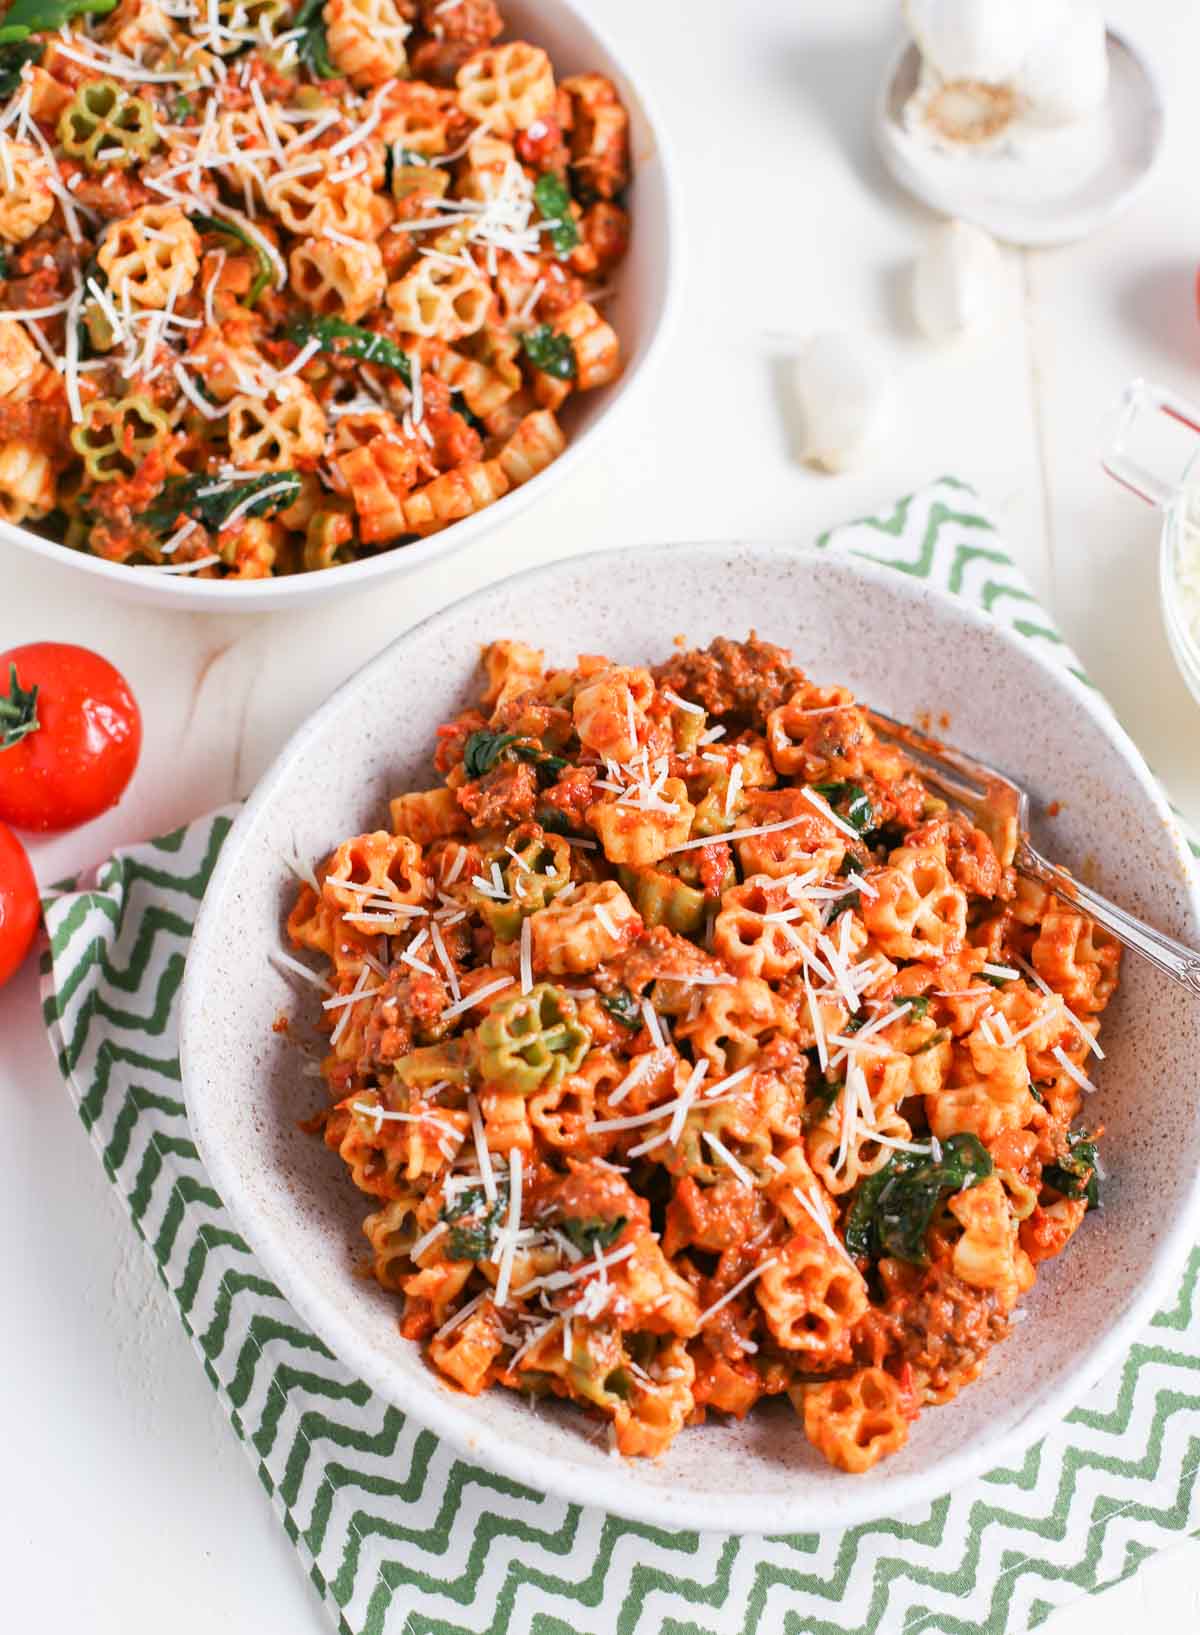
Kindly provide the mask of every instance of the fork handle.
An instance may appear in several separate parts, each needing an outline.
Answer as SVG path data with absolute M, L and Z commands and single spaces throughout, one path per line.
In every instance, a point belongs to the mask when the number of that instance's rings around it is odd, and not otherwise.
M 1127 947 L 1139 954 L 1186 989 L 1195 997 L 1200 998 L 1200 953 L 1150 926 L 1047 860 L 1026 841 L 1021 841 L 1015 861 L 1019 871 L 1036 879 L 1074 907 L 1080 908 Z

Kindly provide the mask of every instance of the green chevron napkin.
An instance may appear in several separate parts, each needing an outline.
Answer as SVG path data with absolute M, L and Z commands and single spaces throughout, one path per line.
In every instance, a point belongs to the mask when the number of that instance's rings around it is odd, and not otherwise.
M 472 1465 L 354 1377 L 304 1325 L 259 1267 L 208 1179 L 191 1136 L 180 1091 L 174 1011 L 195 913 L 233 814 L 223 811 L 155 841 L 125 849 L 100 868 L 93 886 L 48 897 L 43 996 L 47 1028 L 77 1109 L 298 1555 L 343 1635 L 915 1635 L 1018 1635 L 1076 1596 L 1122 1580 L 1150 1553 L 1200 1526 L 1200 1252 L 1194 1252 L 1177 1289 L 1123 1362 L 1060 1427 L 1020 1460 L 901 1516 L 840 1531 L 762 1538 L 659 1530 L 548 1497 Z M 891 514 L 833 530 L 818 547 L 867 556 L 970 600 L 1072 666 L 1072 657 L 1005 552 L 973 491 L 946 479 L 899 503 Z

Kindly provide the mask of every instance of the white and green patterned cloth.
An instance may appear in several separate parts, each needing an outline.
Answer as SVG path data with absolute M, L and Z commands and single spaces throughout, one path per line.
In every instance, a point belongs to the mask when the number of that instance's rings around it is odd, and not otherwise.
M 1174 1294 L 1126 1357 L 1065 1422 L 1021 1459 L 905 1515 L 840 1531 L 760 1538 L 661 1530 L 548 1497 L 474 1466 L 354 1377 L 303 1324 L 264 1274 L 209 1181 L 191 1137 L 180 1088 L 175 1009 L 194 915 L 233 814 L 224 811 L 159 840 L 124 850 L 99 870 L 95 886 L 46 901 L 45 1018 L 77 1109 L 289 1537 L 342 1635 L 922 1635 L 1018 1635 L 1073 1598 L 1118 1582 L 1154 1551 L 1200 1527 L 1200 1247 L 1194 1252 Z M 870 557 L 972 601 L 1073 668 L 1074 660 L 1012 563 L 971 489 L 946 479 L 899 503 L 892 514 L 835 529 L 818 547 Z

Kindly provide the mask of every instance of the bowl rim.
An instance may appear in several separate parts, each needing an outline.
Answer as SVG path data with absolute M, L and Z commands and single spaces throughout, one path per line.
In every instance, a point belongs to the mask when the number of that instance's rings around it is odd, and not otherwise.
M 1200 1234 L 1200 1171 L 1171 1225 L 1153 1245 L 1151 1263 L 1136 1293 L 1104 1337 L 1033 1407 L 995 1440 L 981 1439 L 921 1471 L 849 1484 L 833 1518 L 821 1519 L 811 1498 L 759 1500 L 712 1489 L 645 1488 L 631 1480 L 628 1461 L 613 1461 L 612 1472 L 547 1453 L 531 1468 L 530 1450 L 469 1415 L 453 1394 L 409 1379 L 402 1407 L 463 1455 L 504 1476 L 561 1498 L 657 1526 L 743 1534 L 779 1533 L 848 1527 L 901 1513 L 1017 1456 L 1054 1426 L 1119 1359 L 1156 1310 L 1169 1281 Z M 256 1255 L 302 1318 L 341 1360 L 387 1401 L 395 1401 L 395 1380 L 354 1329 L 303 1275 L 283 1241 L 261 1225 L 251 1204 L 241 1216 L 236 1172 L 219 1139 L 209 1134 L 203 1095 L 196 1097 L 189 1067 L 192 1039 L 201 1037 L 201 964 L 191 956 L 220 927 L 216 904 L 235 879 L 237 840 L 269 809 L 278 787 L 348 694 L 394 664 L 405 643 L 487 600 L 493 587 L 485 585 L 416 622 L 338 687 L 293 734 L 248 798 L 223 845 L 197 915 L 182 986 L 179 1033 L 181 1086 L 192 1130 L 212 1179 Z M 957 618 L 1026 657 L 1089 715 L 1119 753 L 1136 785 L 1158 817 L 1177 856 L 1194 935 L 1200 936 L 1200 881 L 1168 803 L 1137 748 L 1101 696 L 1023 637 L 984 612 L 930 584 L 854 554 L 834 555 L 818 547 L 752 540 L 708 540 L 598 550 L 531 567 L 505 581 L 505 585 L 570 576 L 587 564 L 638 563 L 661 555 L 724 555 L 737 548 L 779 561 L 815 560 L 833 565 L 914 603 L 947 602 Z
M 410 572 L 463 548 L 490 530 L 512 520 L 570 472 L 584 452 L 591 449 L 613 425 L 618 414 L 644 390 L 674 331 L 681 306 L 683 208 L 675 149 L 656 101 L 613 40 L 609 29 L 577 0 L 554 0 L 555 10 L 568 13 L 574 25 L 593 37 L 616 65 L 637 102 L 650 133 L 661 176 L 664 205 L 662 302 L 656 321 L 643 354 L 611 384 L 611 396 L 591 424 L 570 439 L 559 456 L 527 482 L 506 492 L 495 504 L 432 535 L 358 561 L 276 579 L 216 582 L 134 568 L 74 550 L 0 517 L 0 546 L 11 545 L 70 569 L 77 569 L 174 612 L 273 612 L 364 588 L 375 580 Z

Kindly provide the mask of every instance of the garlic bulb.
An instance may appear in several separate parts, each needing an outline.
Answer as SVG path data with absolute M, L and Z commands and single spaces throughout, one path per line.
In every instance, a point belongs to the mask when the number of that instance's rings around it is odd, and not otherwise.
M 922 57 L 919 84 L 904 113 L 908 127 L 937 142 L 953 144 L 963 150 L 978 149 L 1041 127 L 1070 125 L 1082 121 L 1104 104 L 1108 91 L 1107 33 L 1103 17 L 1092 0 L 902 0 L 904 16 Z
M 792 387 L 798 419 L 797 446 L 801 458 L 834 473 L 860 462 L 883 435 L 891 419 L 893 400 L 892 375 L 878 347 L 864 336 L 833 331 L 818 334 L 809 339 L 792 363 Z
M 999 302 L 1002 278 L 1001 256 L 995 242 L 983 229 L 954 219 L 938 226 L 930 235 L 913 268 L 912 294 L 914 316 L 920 329 L 934 340 L 949 341 L 984 331 L 990 323 Z
M 999 85 L 1014 79 L 1034 44 L 1038 0 L 903 0 L 904 17 L 925 61 L 946 83 L 963 81 Z
M 1094 5 L 1067 2 L 1050 6 L 1052 14 L 1017 76 L 1016 87 L 1030 118 L 1046 125 L 1065 125 L 1088 116 L 1102 106 L 1108 94 L 1109 78 L 1107 31 L 1103 16 Z

